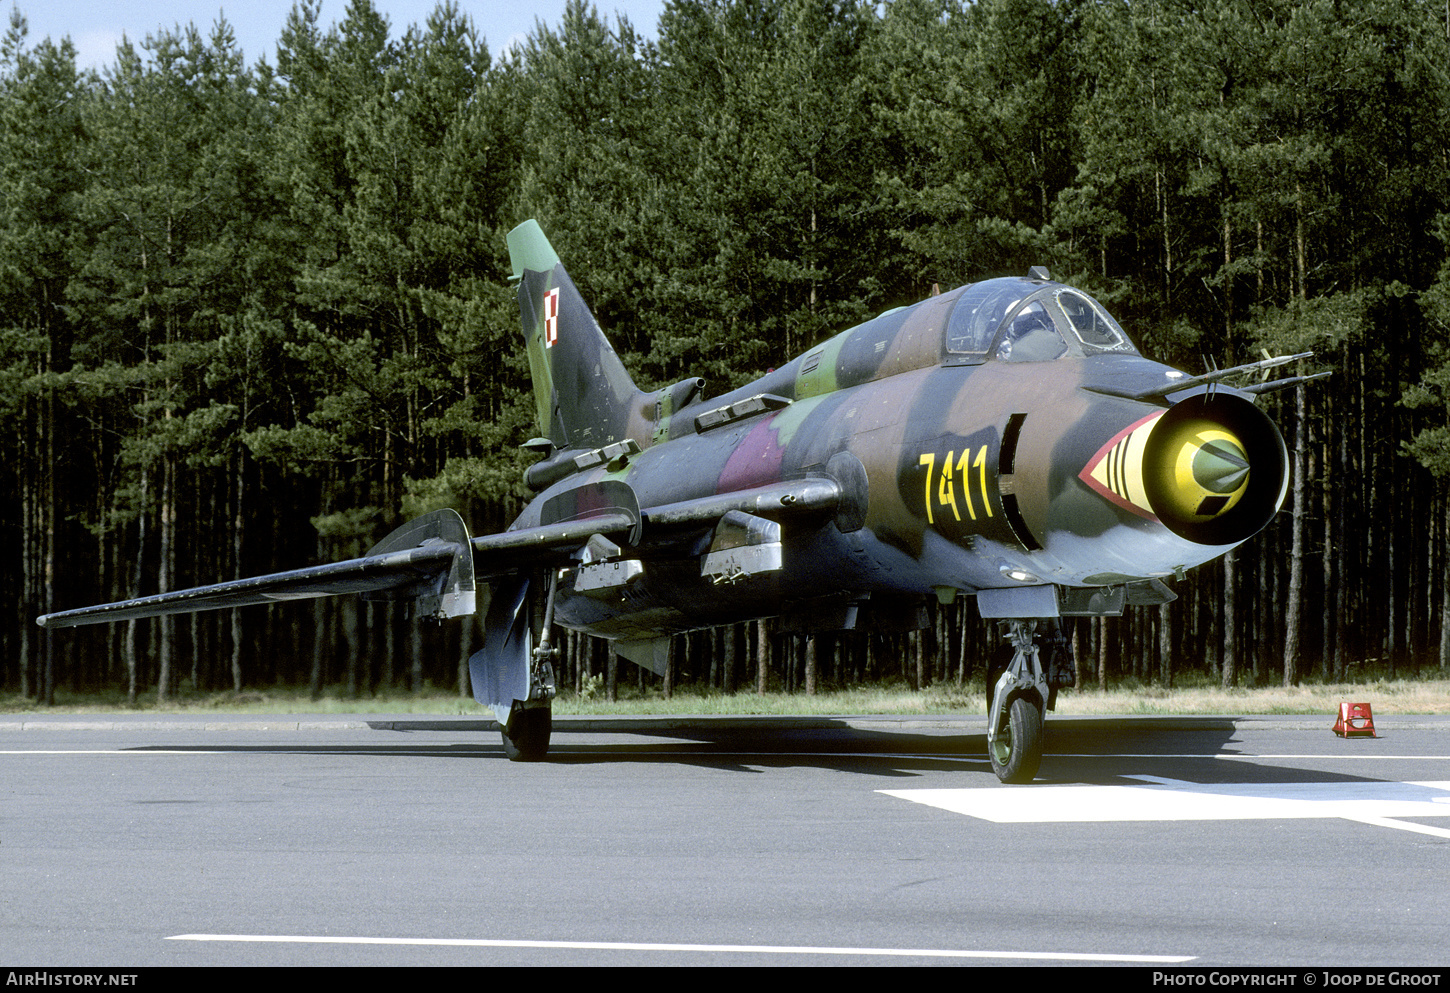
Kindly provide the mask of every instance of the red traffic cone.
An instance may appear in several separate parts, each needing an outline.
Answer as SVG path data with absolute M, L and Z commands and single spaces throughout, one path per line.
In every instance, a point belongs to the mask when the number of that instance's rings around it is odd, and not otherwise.
M 1366 703 L 1347 703 L 1341 703 L 1338 719 L 1333 729 L 1336 734 L 1342 737 L 1356 737 L 1360 736 L 1377 737 L 1375 733 L 1370 705 Z

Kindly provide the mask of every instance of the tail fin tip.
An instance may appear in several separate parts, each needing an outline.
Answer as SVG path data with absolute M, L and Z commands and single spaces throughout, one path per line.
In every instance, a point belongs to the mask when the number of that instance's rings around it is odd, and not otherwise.
M 525 271 L 550 272 L 561 261 L 536 219 L 529 219 L 518 225 L 507 234 L 507 242 L 512 270 L 512 280 L 522 279 Z

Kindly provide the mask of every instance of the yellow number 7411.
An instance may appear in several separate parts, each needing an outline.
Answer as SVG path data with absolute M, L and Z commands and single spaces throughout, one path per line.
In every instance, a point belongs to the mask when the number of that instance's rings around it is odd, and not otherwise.
M 957 489 L 959 479 L 966 508 L 971 520 L 978 520 L 972 496 L 973 480 L 968 467 L 972 449 L 964 449 L 958 458 L 955 451 L 948 451 L 943 459 L 940 472 L 936 472 L 936 453 L 928 452 L 920 455 L 918 464 L 926 467 L 924 482 L 924 504 L 929 524 L 935 524 L 934 504 L 950 508 L 956 521 L 963 520 L 958 508 Z M 987 493 L 987 446 L 983 445 L 970 462 L 970 468 L 978 470 L 976 477 L 984 512 L 987 517 L 994 516 Z

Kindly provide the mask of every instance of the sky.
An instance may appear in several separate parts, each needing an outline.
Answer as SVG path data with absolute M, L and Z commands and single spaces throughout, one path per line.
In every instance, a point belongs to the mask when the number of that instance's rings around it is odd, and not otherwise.
M 11 11 L 18 8 L 29 24 L 29 47 L 48 37 L 55 41 L 68 36 L 76 46 L 78 67 L 100 70 L 114 63 L 117 45 L 124 35 L 139 47 L 148 34 L 193 24 L 206 36 L 223 13 L 249 65 L 263 58 L 276 66 L 276 43 L 294 0 L 122 0 L 108 4 L 91 0 L 0 0 L 6 10 L 0 30 L 7 29 Z M 469 16 L 495 56 L 527 35 L 538 19 L 555 28 L 561 20 L 567 0 L 456 0 L 462 12 Z M 593 0 L 600 13 L 612 24 L 616 13 L 623 14 L 642 35 L 652 39 L 665 0 Z M 398 40 L 411 24 L 423 25 L 438 0 L 373 0 L 374 7 L 389 20 L 392 40 Z M 323 0 L 318 23 L 324 30 L 343 19 L 349 0 Z

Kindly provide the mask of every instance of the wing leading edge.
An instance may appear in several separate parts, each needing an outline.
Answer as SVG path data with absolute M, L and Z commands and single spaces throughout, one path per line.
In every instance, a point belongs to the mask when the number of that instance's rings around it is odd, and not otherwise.
M 363 557 L 327 564 L 40 616 L 36 623 L 45 628 L 59 628 L 352 593 L 383 599 L 417 599 L 430 613 L 445 617 L 474 613 L 475 605 L 474 569 L 466 525 L 454 510 L 439 510 L 409 522 L 393 532 Z
M 619 480 L 606 480 L 581 486 L 552 499 L 544 506 L 539 525 L 471 538 L 462 519 L 454 510 L 438 510 L 401 526 L 361 558 L 38 616 L 39 626 L 54 629 L 352 593 L 371 599 L 410 599 L 417 602 L 421 614 L 442 618 L 465 616 L 476 612 L 476 579 L 513 575 L 533 567 L 567 563 L 580 557 L 591 538 L 599 534 L 635 545 L 687 525 L 711 525 L 731 509 L 750 510 L 775 516 L 832 509 L 840 491 L 830 479 L 811 478 L 653 508 L 642 513 L 632 487 Z

